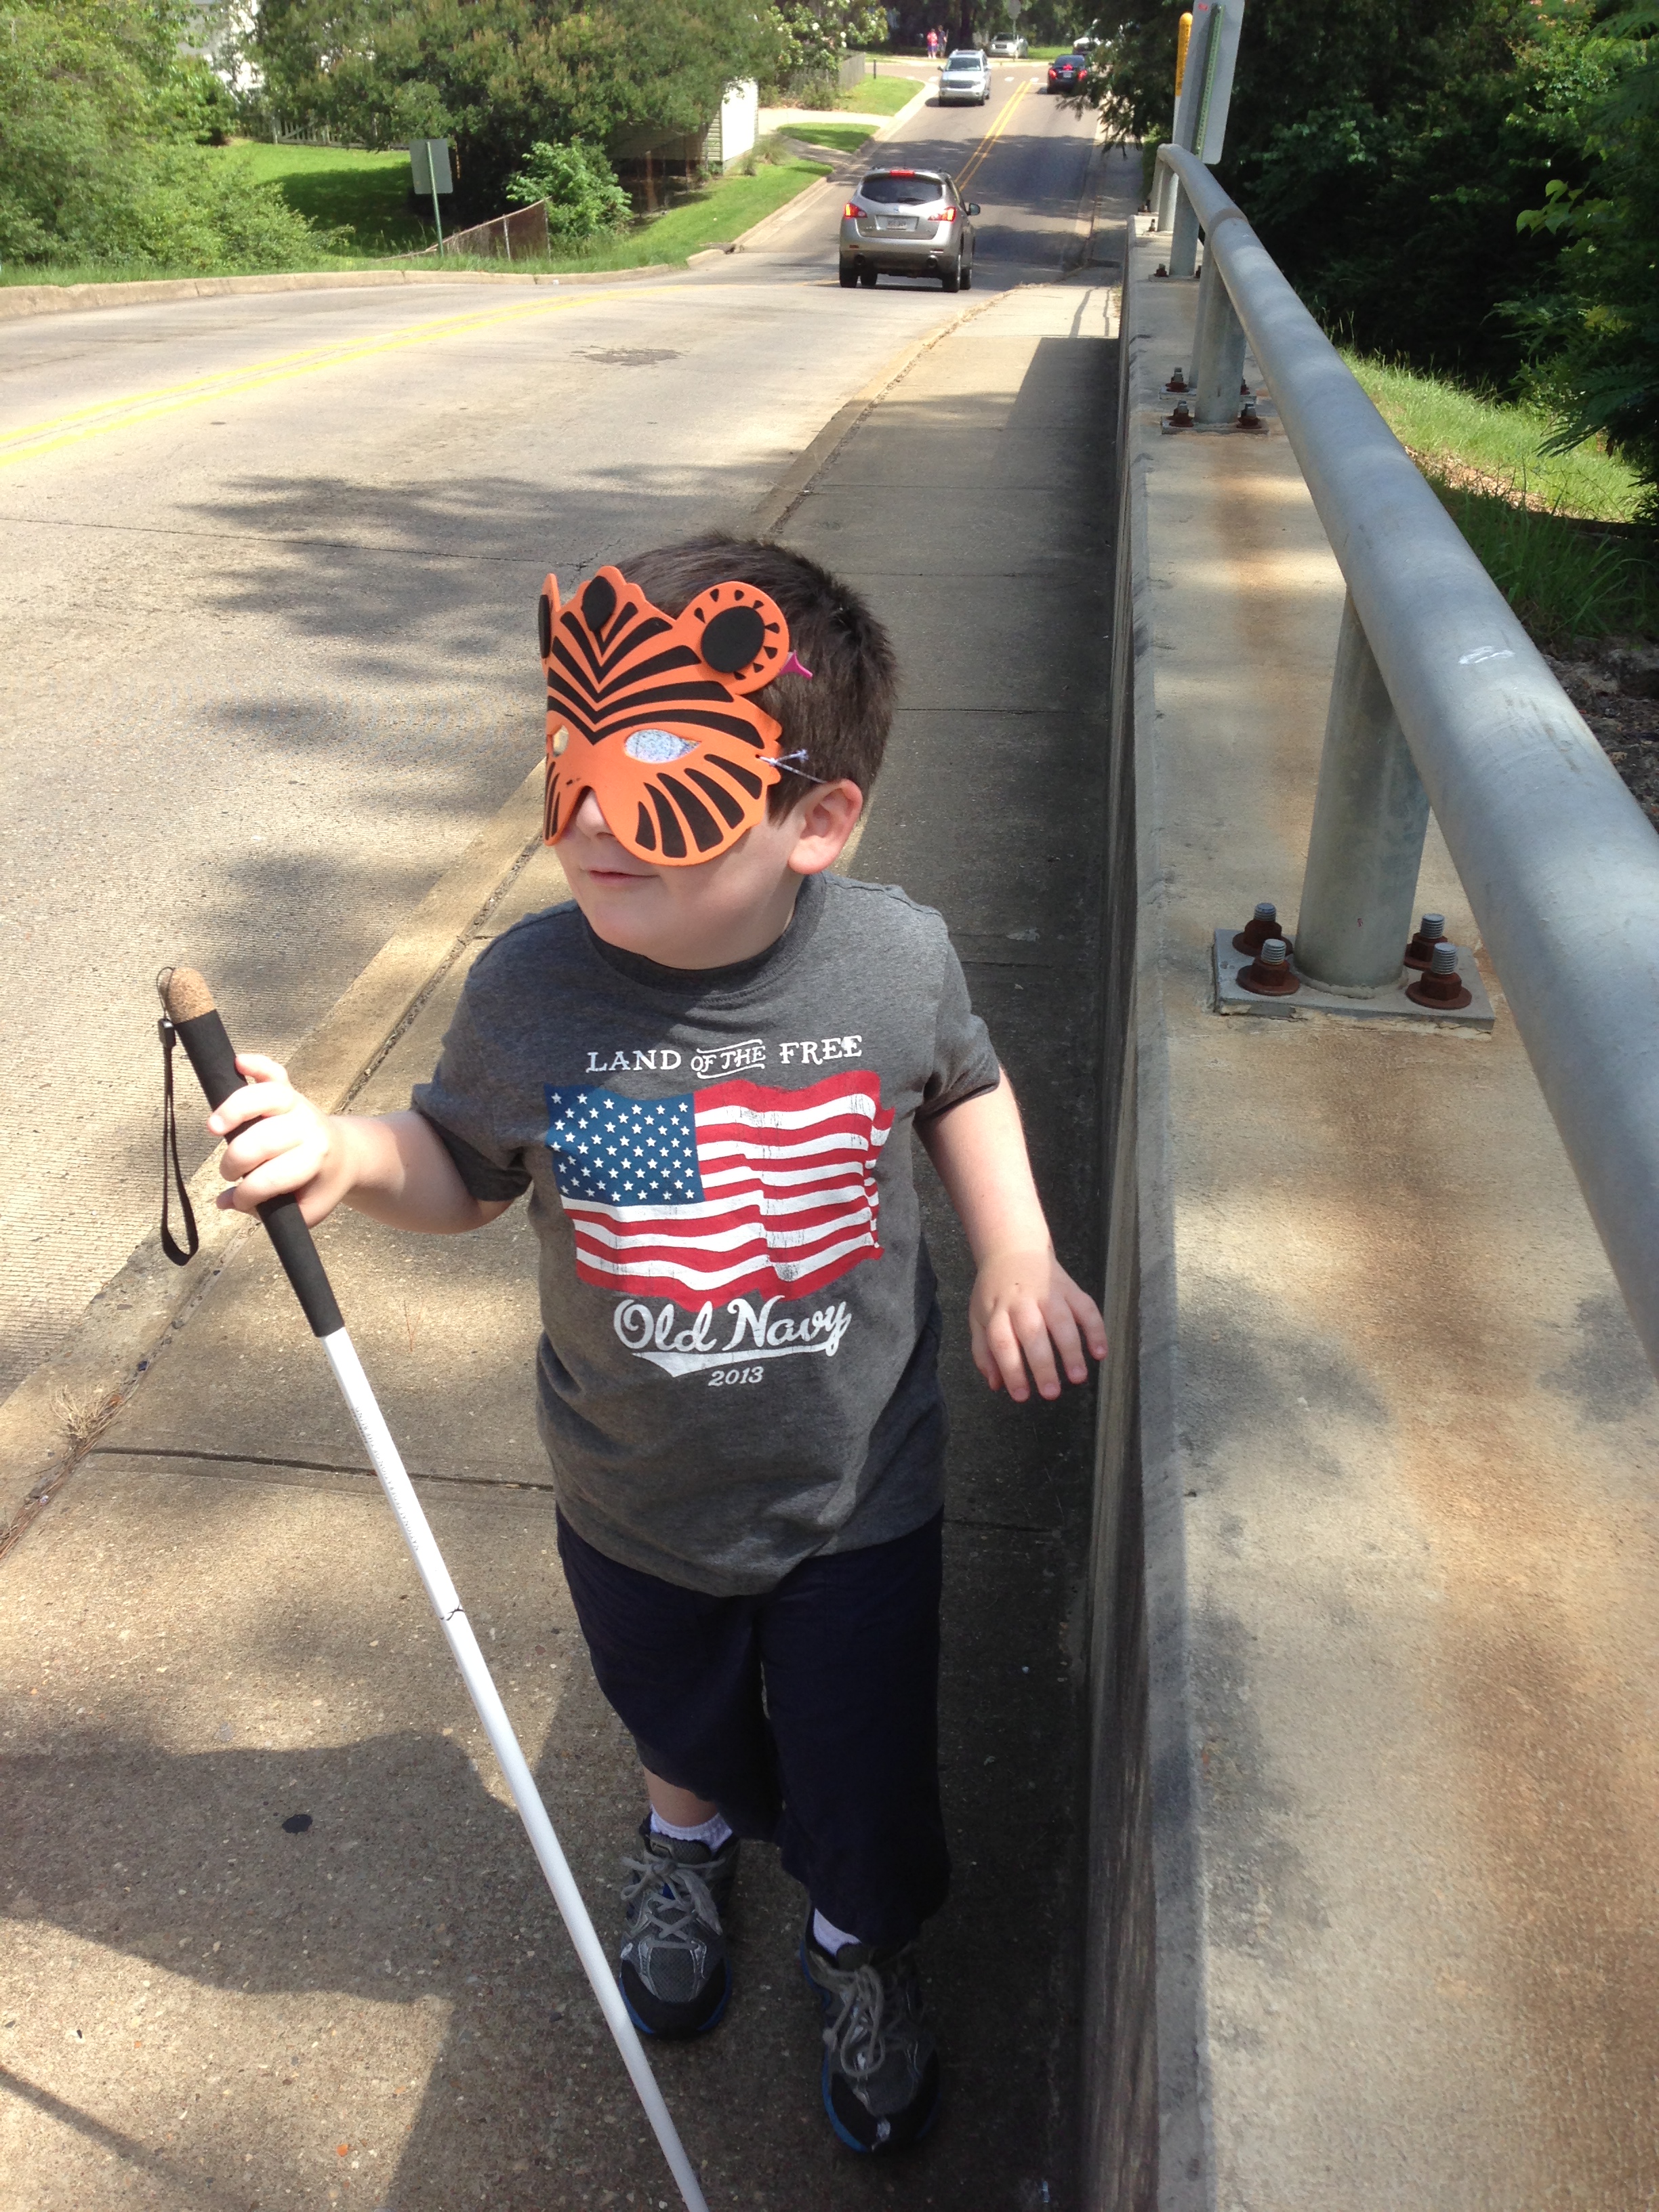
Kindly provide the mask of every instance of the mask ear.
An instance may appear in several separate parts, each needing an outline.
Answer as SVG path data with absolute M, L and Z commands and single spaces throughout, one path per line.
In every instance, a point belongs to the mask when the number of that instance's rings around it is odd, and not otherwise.
M 746 583 L 731 582 L 713 586 L 689 604 L 676 627 L 678 634 L 731 690 L 744 694 L 759 689 L 782 673 L 791 649 L 787 623 L 780 608 L 766 593 Z
M 550 655 L 552 623 L 562 605 L 556 575 L 550 574 L 546 578 L 538 605 L 538 636 L 540 657 L 544 663 Z

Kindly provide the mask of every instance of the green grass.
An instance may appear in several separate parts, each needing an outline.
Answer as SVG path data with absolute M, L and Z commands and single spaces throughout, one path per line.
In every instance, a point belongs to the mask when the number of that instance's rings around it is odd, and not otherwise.
M 324 230 L 349 225 L 355 232 L 350 250 L 362 253 L 394 252 L 431 241 L 430 212 L 423 222 L 410 205 L 410 167 L 406 150 L 379 152 L 307 146 L 282 146 L 250 143 L 228 148 L 225 157 L 247 163 L 258 180 L 275 183 L 292 208 Z
M 1534 638 L 1547 647 L 1568 651 L 1574 639 L 1618 636 L 1659 637 L 1659 569 L 1643 540 L 1561 514 L 1526 507 L 1498 495 L 1454 485 L 1425 469 L 1425 475 L 1477 556 Z
M 682 264 L 691 253 L 733 240 L 828 173 L 826 167 L 804 159 L 758 163 L 753 174 L 734 173 L 715 179 L 673 208 L 647 220 L 592 254 L 514 259 L 511 268 L 521 274 L 559 274 L 620 270 L 654 264 Z M 26 264 L 9 261 L 0 273 L 0 284 L 107 283 L 193 276 L 199 271 L 152 264 L 62 263 Z M 301 265 L 310 271 L 388 265 L 385 255 L 319 249 L 314 258 Z M 507 273 L 504 259 L 431 256 L 427 264 Z
M 538 264 L 556 271 L 622 269 L 650 264 L 684 262 L 690 254 L 730 241 L 794 198 L 802 190 L 829 173 L 825 166 L 803 159 L 758 164 L 753 174 L 734 173 L 712 180 L 690 198 L 658 216 L 593 254 Z
M 869 76 L 837 94 L 836 105 L 840 107 L 862 112 L 887 116 L 898 112 L 911 100 L 925 81 L 896 75 Z
M 1561 455 L 1543 455 L 1540 449 L 1553 426 L 1547 414 L 1523 405 L 1490 401 L 1448 381 L 1345 352 L 1346 362 L 1400 440 L 1423 462 L 1477 470 L 1519 498 L 1532 500 L 1562 514 L 1607 522 L 1631 520 L 1642 495 L 1639 481 L 1627 466 L 1589 444 Z
M 867 142 L 870 136 L 869 127 L 861 125 L 811 122 L 794 127 L 784 124 L 776 135 L 811 145 L 822 145 L 842 153 L 851 153 Z
M 1643 488 L 1630 469 L 1591 442 L 1556 456 L 1540 451 L 1553 426 L 1547 414 L 1528 406 L 1491 400 L 1443 380 L 1350 353 L 1343 356 L 1532 634 L 1548 643 L 1565 645 L 1575 636 L 1659 634 L 1659 572 L 1649 539 L 1632 529 Z

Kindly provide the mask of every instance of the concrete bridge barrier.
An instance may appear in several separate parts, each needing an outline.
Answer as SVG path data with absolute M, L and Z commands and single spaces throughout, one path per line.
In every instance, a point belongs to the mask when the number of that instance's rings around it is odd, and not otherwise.
M 1125 256 L 1119 608 L 1112 713 L 1108 1102 L 1110 1318 L 1120 1354 L 1102 1413 L 1094 1556 L 1092 1860 L 1085 2201 L 1098 2212 L 1625 2211 L 1659 2194 L 1657 1978 L 1659 1399 L 1626 1304 L 1655 1261 L 1626 1231 L 1656 1197 L 1630 1156 L 1584 1158 L 1585 1127 L 1630 1104 L 1656 1037 L 1656 995 L 1637 984 L 1596 1049 L 1553 1054 L 1538 967 L 1571 941 L 1588 849 L 1569 811 L 1528 880 L 1501 880 L 1478 836 L 1481 814 L 1516 835 L 1520 755 L 1436 760 L 1431 705 L 1470 663 L 1428 667 L 1414 705 L 1389 687 L 1435 805 L 1415 887 L 1492 1006 L 1490 1032 L 1357 999 L 1346 1012 L 1289 997 L 1253 1013 L 1220 1011 L 1218 945 L 1270 900 L 1294 948 L 1344 602 L 1377 551 L 1384 484 L 1335 555 L 1259 358 L 1243 360 L 1262 429 L 1170 429 L 1171 369 L 1193 369 L 1197 285 L 1155 275 L 1170 239 L 1139 227 Z M 1607 959 L 1638 961 L 1640 945 L 1617 839 L 1605 846 Z M 1567 710 L 1550 742 L 1593 778 Z M 1659 856 L 1629 842 L 1633 884 Z

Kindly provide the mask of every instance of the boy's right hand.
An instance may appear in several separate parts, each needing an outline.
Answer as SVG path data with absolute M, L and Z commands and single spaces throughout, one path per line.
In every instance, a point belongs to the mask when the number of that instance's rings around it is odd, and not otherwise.
M 221 1157 L 220 1171 L 233 1187 L 217 1195 L 218 1208 L 252 1214 L 259 1205 L 287 1192 L 297 1192 L 303 1219 L 311 1226 L 327 1218 L 354 1185 L 343 1129 L 291 1087 L 284 1066 L 265 1055 L 238 1054 L 235 1066 L 250 1080 L 210 1115 L 207 1127 L 216 1138 L 234 1133 Z

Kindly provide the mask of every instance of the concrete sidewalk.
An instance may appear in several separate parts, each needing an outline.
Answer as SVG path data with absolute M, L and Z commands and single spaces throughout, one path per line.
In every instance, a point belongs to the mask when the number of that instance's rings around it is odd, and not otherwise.
M 246 1243 L 119 1418 L 4 1563 L 0 2203 L 5 2212 L 101 2212 L 120 2207 L 663 2207 L 673 2195 L 350 1425 L 262 1239 Z M 1099 1280 L 1097 929 L 1114 364 L 1108 293 L 1079 283 L 1012 293 L 927 355 L 848 441 L 781 532 L 863 585 L 896 632 L 906 680 L 895 747 L 855 867 L 943 907 L 1023 1100 L 1064 1256 L 1085 1282 Z M 946 1372 L 956 1420 L 948 1537 L 945 1764 L 958 1881 L 924 1954 L 948 2067 L 948 2105 L 934 2138 L 902 2169 L 856 2162 L 835 2148 L 817 2102 L 818 2021 L 793 1957 L 802 1899 L 763 1848 L 746 1855 L 733 1933 L 739 1996 L 716 2036 L 653 2055 L 713 2206 L 1020 2208 L 1076 2203 L 1074 2065 L 1081 1990 L 1081 1617 L 1093 1395 L 1023 1410 L 987 1398 L 965 1356 L 966 1255 L 935 1191 L 928 1210 L 950 1320 Z M 601 1929 L 615 1925 L 617 1865 L 641 1808 L 631 1747 L 597 1695 L 556 1563 L 551 1496 L 533 1422 L 534 1241 L 518 1209 L 468 1240 L 404 1238 L 343 1215 L 322 1237 L 343 1304 Z M 373 1078 L 366 1107 L 399 1105 L 432 1061 L 466 963 L 461 961 Z M 538 854 L 489 918 L 491 930 L 563 895 L 556 861 Z

